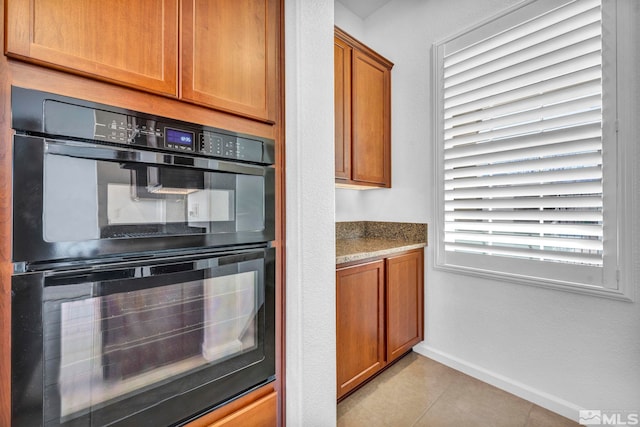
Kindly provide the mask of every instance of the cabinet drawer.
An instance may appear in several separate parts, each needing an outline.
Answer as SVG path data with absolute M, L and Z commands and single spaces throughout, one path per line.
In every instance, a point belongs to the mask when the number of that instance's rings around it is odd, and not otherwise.
M 275 427 L 277 424 L 277 393 L 274 391 L 253 403 L 209 425 L 209 427 L 245 427 L 249 426 L 256 427 Z

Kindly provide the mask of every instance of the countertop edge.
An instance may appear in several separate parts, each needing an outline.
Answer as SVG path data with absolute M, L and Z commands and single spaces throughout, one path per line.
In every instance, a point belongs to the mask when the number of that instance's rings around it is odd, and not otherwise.
M 338 266 L 342 264 L 381 257 L 382 257 L 415 249 L 425 248 L 427 244 L 424 242 L 419 243 L 403 244 L 399 246 L 371 252 L 360 252 L 336 257 L 336 265 Z

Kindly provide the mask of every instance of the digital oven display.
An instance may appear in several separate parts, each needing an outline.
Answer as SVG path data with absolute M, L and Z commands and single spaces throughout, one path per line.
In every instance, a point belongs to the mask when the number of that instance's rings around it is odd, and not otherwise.
M 174 148 L 183 147 L 188 148 L 192 150 L 194 141 L 194 133 L 192 132 L 182 131 L 174 129 L 169 128 L 165 128 L 165 141 L 167 146 Z

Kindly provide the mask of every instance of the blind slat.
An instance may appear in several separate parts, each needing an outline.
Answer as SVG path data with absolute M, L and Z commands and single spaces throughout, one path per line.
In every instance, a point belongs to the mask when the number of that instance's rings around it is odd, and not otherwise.
M 465 103 L 457 103 L 451 102 L 449 107 L 445 109 L 444 115 L 445 119 L 449 119 L 455 116 L 468 112 L 481 110 L 502 104 L 512 102 L 532 96 L 541 93 L 555 91 L 573 85 L 597 80 L 601 78 L 601 67 L 597 65 L 566 74 L 539 81 L 512 89 L 507 89 L 500 93 L 492 92 L 486 96 L 475 97 L 473 101 Z
M 583 27 L 552 37 L 550 33 L 547 39 L 537 44 L 528 47 L 516 46 L 507 50 L 502 47 L 493 52 L 492 57 L 479 57 L 469 63 L 463 63 L 465 69 L 455 74 L 445 72 L 445 87 L 451 87 L 469 81 L 479 79 L 491 74 L 510 68 L 514 65 L 543 58 L 547 54 L 554 53 L 566 46 L 573 45 L 575 49 L 584 53 L 600 49 L 599 22 L 593 22 Z
M 560 209 L 583 208 L 602 208 L 602 197 L 598 195 L 594 196 L 579 196 L 557 197 L 525 197 L 501 199 L 468 199 L 448 200 L 445 204 L 445 210 L 464 209 L 518 209 L 537 208 L 541 209 L 556 208 Z
M 549 251 L 534 249 L 509 248 L 492 246 L 460 244 L 461 243 L 447 243 L 444 250 L 465 252 L 469 253 L 486 254 L 542 260 L 549 260 L 579 264 L 585 264 L 598 266 L 602 266 L 602 258 L 599 254 L 581 253 L 575 254 L 571 252 L 561 251 Z
M 475 210 L 469 211 L 463 210 L 449 211 L 445 213 L 444 217 L 445 221 L 467 220 L 520 221 L 567 221 L 590 222 L 601 222 L 603 218 L 601 210 L 581 210 L 573 209 L 568 211 L 556 209 L 541 210 L 536 208 L 532 208 L 528 210 Z
M 456 200 L 468 198 L 518 197 L 535 196 L 570 196 L 582 194 L 599 194 L 603 190 L 600 181 L 595 182 L 578 182 L 559 184 L 554 183 L 537 185 L 514 185 L 501 187 L 479 188 L 465 188 L 453 190 L 448 190 L 444 192 L 445 200 Z
M 477 231 L 483 231 L 507 233 L 536 233 L 548 235 L 567 235 L 584 236 L 603 237 L 602 226 L 596 225 L 557 224 L 522 222 L 514 223 L 492 222 L 445 222 L 445 231 L 452 232 Z
M 475 86 L 468 85 L 464 90 L 459 90 L 456 95 L 451 89 L 445 94 L 444 105 L 446 109 L 462 104 L 485 98 L 490 96 L 519 88 L 542 81 L 570 74 L 578 71 L 600 66 L 601 52 L 595 51 L 577 57 L 559 61 L 538 69 L 533 70 L 527 73 L 499 79 L 492 83 L 485 82 L 484 84 Z
M 450 170 L 467 166 L 481 165 L 485 164 L 518 161 L 522 159 L 543 157 L 562 156 L 577 156 L 583 153 L 592 153 L 600 150 L 602 146 L 601 137 L 542 145 L 533 145 L 529 147 L 512 150 L 497 151 L 477 155 L 465 156 L 455 153 L 459 156 L 445 159 L 445 170 Z
M 580 28 L 593 23 L 599 23 L 599 7 L 593 7 L 575 15 L 563 18 L 557 14 L 551 22 L 547 14 L 546 21 L 541 19 L 530 21 L 528 31 L 521 34 L 510 34 L 508 38 L 504 39 L 504 44 L 497 45 L 498 38 L 490 39 L 491 43 L 477 44 L 475 54 L 469 50 L 465 58 L 458 55 L 458 61 L 453 63 L 450 56 L 444 59 L 447 72 L 445 78 L 459 73 L 487 61 L 494 60 L 505 54 L 512 53 Z M 479 51 L 478 47 L 484 47 L 484 51 Z
M 601 47 L 601 41 L 599 37 L 593 37 L 552 52 L 520 62 L 515 63 L 505 68 L 486 74 L 475 79 L 457 83 L 455 82 L 445 82 L 445 98 L 463 93 L 480 87 L 516 77 L 553 65 L 563 65 L 565 70 L 564 74 L 578 70 L 576 63 L 572 60 L 588 54 L 597 53 L 600 55 Z
M 445 235 L 445 242 L 455 242 L 460 241 L 469 242 L 488 243 L 502 245 L 526 245 L 543 247 L 564 248 L 598 251 L 602 249 L 602 239 L 568 238 L 545 237 L 537 236 L 511 235 L 476 233 L 450 232 Z
M 602 178 L 602 169 L 598 166 L 592 167 L 583 167 L 571 169 L 564 169 L 531 173 L 506 174 L 464 178 L 445 180 L 445 190 L 477 189 L 474 193 L 489 190 L 489 187 L 502 187 L 507 186 L 514 187 L 515 192 L 520 191 L 522 185 L 537 186 L 539 187 L 544 184 L 550 184 L 573 181 L 590 182 L 597 182 L 597 188 L 601 190 L 601 186 L 599 182 Z M 457 194 L 463 194 L 459 190 Z
M 482 180 L 497 175 L 509 175 L 515 178 L 514 174 L 536 174 L 537 177 L 540 172 L 570 170 L 571 171 L 575 168 L 584 168 L 601 165 L 602 161 L 601 153 L 598 151 L 587 153 L 572 153 L 562 156 L 551 156 L 539 158 L 533 155 L 526 157 L 515 157 L 507 161 L 499 161 L 490 164 L 478 163 L 464 167 L 449 168 L 445 163 L 445 180 L 454 180 L 453 185 L 457 182 L 462 183 L 462 177 L 468 181 L 474 179 Z M 522 150 L 518 154 L 526 156 L 526 150 Z
M 515 38 L 519 38 L 536 31 L 559 22 L 565 22 L 572 17 L 594 8 L 599 8 L 599 0 L 581 0 L 574 2 L 569 2 L 561 7 L 543 14 L 537 16 L 513 26 L 508 30 L 493 35 L 482 40 L 477 40 L 461 49 L 452 50 L 447 47 L 444 62 L 445 67 L 453 66 L 459 62 L 480 54 L 501 45 L 508 43 Z
M 600 110 L 593 110 L 568 116 L 565 116 L 523 124 L 506 128 L 502 128 L 480 133 L 476 133 L 445 140 L 445 149 L 461 145 L 489 141 L 494 139 L 511 137 L 533 133 L 547 131 L 550 129 L 558 129 L 587 124 L 596 123 L 600 123 L 602 115 Z
M 592 95 L 592 92 L 585 97 L 564 102 L 548 105 L 543 96 L 539 103 L 540 107 L 522 111 L 520 105 L 512 105 L 513 109 L 509 111 L 510 114 L 462 125 L 445 130 L 445 139 L 455 138 L 457 136 L 472 133 L 476 133 L 508 126 L 513 127 L 533 121 L 543 120 L 559 116 L 564 116 L 568 121 L 570 116 L 579 114 L 580 112 L 591 109 L 599 109 L 601 102 L 601 96 L 599 93 Z
M 492 107 L 487 107 L 480 110 L 476 109 L 461 112 L 456 116 L 445 120 L 445 129 L 455 128 L 457 130 L 463 125 L 481 120 L 487 120 L 493 118 L 537 108 L 541 105 L 545 106 L 577 98 L 583 98 L 588 95 L 594 94 L 599 97 L 601 85 L 600 77 L 586 82 L 575 82 L 569 86 L 551 91 L 539 92 L 534 96 L 524 97 L 522 96 L 518 99 Z

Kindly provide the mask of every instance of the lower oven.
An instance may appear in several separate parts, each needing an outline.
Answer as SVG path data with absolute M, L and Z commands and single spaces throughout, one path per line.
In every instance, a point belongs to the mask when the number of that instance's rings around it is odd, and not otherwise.
M 275 376 L 275 275 L 273 247 L 259 247 L 223 252 L 206 252 L 132 260 L 113 258 L 103 263 L 69 263 L 65 269 L 36 271 L 13 275 L 12 283 L 12 421 L 14 427 L 53 426 L 158 426 L 181 425 L 222 403 L 272 381 Z

